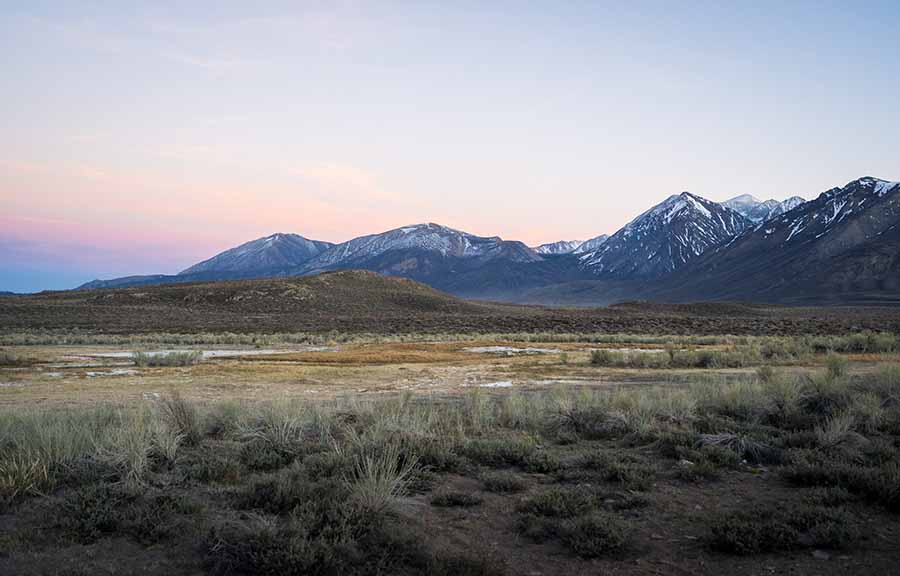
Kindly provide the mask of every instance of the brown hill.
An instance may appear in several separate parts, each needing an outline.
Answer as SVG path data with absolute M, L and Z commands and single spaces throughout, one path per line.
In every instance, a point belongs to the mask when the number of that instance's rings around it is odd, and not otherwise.
M 900 308 L 787 308 L 706 303 L 686 305 L 634 303 L 608 308 L 574 309 L 464 301 L 414 281 L 362 271 L 338 271 L 315 276 L 42 293 L 35 295 L 0 296 L 0 333 L 50 330 L 99 332 L 123 334 L 157 332 L 195 333 L 200 332 L 326 332 L 396 334 L 547 332 L 674 334 L 762 334 L 842 333 L 862 329 L 900 331 Z

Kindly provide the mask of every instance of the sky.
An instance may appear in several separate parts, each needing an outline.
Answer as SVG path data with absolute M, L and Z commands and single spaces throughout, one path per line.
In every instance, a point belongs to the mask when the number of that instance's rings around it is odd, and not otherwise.
M 172 273 L 244 241 L 282 231 L 334 242 L 428 220 L 476 234 L 537 243 L 610 234 L 647 208 L 684 189 L 718 202 L 746 192 L 761 198 L 811 197 L 865 175 L 900 181 L 900 49 L 897 44 L 899 2 L 652 2 L 243 2 L 6 2 L 0 11 L 0 289 L 22 291 L 71 288 L 87 280 L 135 274 Z

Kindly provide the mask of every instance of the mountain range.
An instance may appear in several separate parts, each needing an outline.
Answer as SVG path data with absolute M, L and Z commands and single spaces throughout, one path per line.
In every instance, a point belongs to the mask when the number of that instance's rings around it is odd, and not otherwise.
M 266 277 L 303 276 L 344 269 L 364 269 L 383 275 L 410 278 L 462 297 L 548 304 L 591 305 L 638 299 L 667 301 L 734 300 L 785 303 L 900 302 L 900 183 L 865 177 L 824 192 L 808 203 L 796 195 L 780 202 L 743 195 L 718 203 L 684 191 L 643 212 L 611 236 L 601 235 L 586 241 L 560 241 L 531 248 L 521 242 L 478 236 L 433 223 L 411 225 L 334 244 L 283 232 L 248 242 L 192 266 L 175 275 L 136 276 L 86 283 L 81 289 Z

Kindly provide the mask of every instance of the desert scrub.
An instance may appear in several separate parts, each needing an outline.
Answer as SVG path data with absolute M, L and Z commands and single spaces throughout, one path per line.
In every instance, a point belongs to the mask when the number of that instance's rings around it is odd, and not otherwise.
M 628 529 L 622 520 L 612 515 L 595 509 L 602 503 L 601 495 L 586 488 L 567 489 L 553 488 L 525 500 L 518 507 L 517 531 L 537 542 L 557 540 L 581 557 L 590 558 L 607 555 L 621 551 L 626 544 Z
M 558 529 L 561 542 L 582 558 L 595 558 L 620 553 L 627 543 L 629 529 L 625 522 L 618 518 L 607 513 L 595 512 L 590 514 L 562 522 Z
M 203 435 L 203 431 L 200 416 L 197 408 L 194 403 L 182 397 L 176 389 L 161 397 L 158 403 L 158 408 L 163 425 L 182 438 L 184 443 L 190 445 L 198 444 Z
M 754 464 L 777 463 L 781 460 L 780 452 L 772 446 L 747 434 L 725 432 L 717 434 L 706 434 L 700 435 L 698 445 L 706 450 L 708 455 L 716 450 L 725 450 L 732 454 L 736 459 L 745 460 Z
M 481 480 L 485 490 L 496 493 L 506 494 L 522 492 L 527 488 L 528 484 L 526 480 L 519 476 L 511 472 L 501 471 L 487 472 L 481 475 Z
M 817 548 L 842 549 L 850 547 L 858 538 L 859 533 L 854 520 L 846 511 L 837 508 L 829 509 L 812 507 L 782 506 L 770 506 L 720 515 L 712 520 L 709 539 L 710 546 L 717 551 L 739 555 L 749 555 L 808 547 Z
M 90 543 L 108 535 L 127 535 L 145 543 L 154 543 L 180 534 L 187 523 L 187 518 L 198 513 L 201 509 L 199 505 L 183 497 L 155 489 L 132 490 L 126 485 L 96 484 L 79 488 L 66 495 L 58 507 L 54 522 L 68 537 L 83 543 Z
M 527 436 L 505 436 L 498 438 L 481 438 L 471 439 L 462 446 L 462 453 L 476 463 L 493 467 L 525 466 L 529 459 L 537 451 L 537 444 L 533 437 Z
M 376 513 L 383 512 L 392 506 L 398 498 L 406 494 L 409 485 L 419 471 L 418 460 L 415 456 L 405 458 L 397 444 L 389 444 L 379 449 L 354 454 L 354 471 L 344 477 L 350 489 L 350 495 L 363 509 Z
M 655 469 L 636 457 L 625 453 L 590 452 L 579 459 L 575 464 L 580 468 L 597 474 L 602 480 L 621 484 L 624 489 L 637 491 L 645 491 L 651 488 L 655 479 Z
M 832 458 L 817 452 L 807 452 L 795 457 L 792 464 L 782 469 L 782 475 L 791 483 L 802 486 L 845 489 L 852 494 L 858 495 L 875 504 L 880 505 L 893 512 L 900 512 L 900 462 L 891 462 L 877 466 L 866 466 L 842 457 Z
M 339 491 L 312 499 L 294 507 L 286 516 L 281 518 L 263 515 L 246 515 L 237 519 L 221 521 L 213 526 L 206 543 L 208 568 L 212 574 L 361 574 L 386 575 L 400 573 L 429 573 L 430 563 L 434 562 L 423 544 L 401 526 L 389 523 L 386 516 L 362 509 Z M 435 568 L 434 573 L 448 573 L 442 568 Z
M 170 367 L 174 366 L 181 367 L 194 365 L 199 363 L 203 358 L 202 352 L 198 351 L 178 351 L 158 354 L 140 352 L 135 352 L 132 356 L 133 361 L 136 366 L 145 367 Z
M 477 493 L 464 492 L 449 490 L 438 490 L 432 497 L 430 502 L 433 506 L 440 507 L 469 507 L 476 506 L 482 503 L 482 499 Z

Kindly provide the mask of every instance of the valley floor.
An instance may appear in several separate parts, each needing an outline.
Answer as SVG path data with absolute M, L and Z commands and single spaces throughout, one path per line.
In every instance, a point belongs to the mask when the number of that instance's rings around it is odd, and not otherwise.
M 544 340 L 498 335 L 461 339 L 422 337 L 402 343 L 374 337 L 329 338 L 303 343 L 261 338 L 256 345 L 222 343 L 221 339 L 145 335 L 130 342 L 84 337 L 76 344 L 5 345 L 0 359 L 0 574 L 735 574 L 888 574 L 900 567 L 900 347 L 892 334 L 869 334 L 832 337 L 558 336 Z

